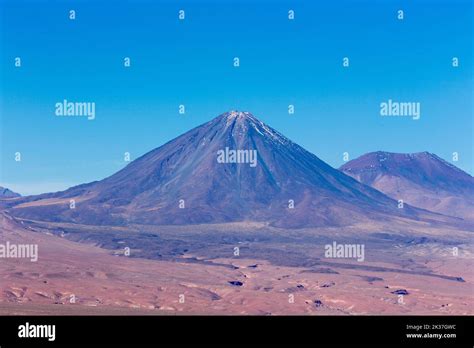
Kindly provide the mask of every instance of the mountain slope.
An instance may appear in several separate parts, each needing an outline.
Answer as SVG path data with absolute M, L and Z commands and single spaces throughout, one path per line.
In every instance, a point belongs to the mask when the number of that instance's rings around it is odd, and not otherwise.
M 421 212 L 408 206 L 398 210 L 396 201 L 338 171 L 257 119 L 250 113 L 232 111 L 219 116 L 209 122 L 197 127 L 137 159 L 120 171 L 104 180 L 74 187 L 63 192 L 31 197 L 11 209 L 13 215 L 49 221 L 68 221 L 89 224 L 103 224 L 122 225 L 131 223 L 146 224 L 190 224 L 238 221 L 262 221 L 283 227 L 334 226 L 375 219 L 387 219 L 393 216 L 402 216 L 417 219 Z M 254 167 L 251 163 L 218 163 L 218 153 L 226 149 L 255 150 L 257 154 L 257 161 Z M 70 198 L 75 200 L 76 209 L 69 209 Z M 289 208 L 290 200 L 294 200 L 294 209 Z
M 401 199 L 414 206 L 448 215 L 469 219 L 474 219 L 474 178 L 468 174 L 437 156 L 427 152 L 408 154 L 403 154 L 384 152 L 380 151 L 366 154 L 343 165 L 340 169 L 344 173 L 353 177 L 362 183 L 369 185 L 395 199 Z
M 7 198 L 20 197 L 21 195 L 12 191 L 7 188 L 0 186 L 0 199 L 3 198 Z

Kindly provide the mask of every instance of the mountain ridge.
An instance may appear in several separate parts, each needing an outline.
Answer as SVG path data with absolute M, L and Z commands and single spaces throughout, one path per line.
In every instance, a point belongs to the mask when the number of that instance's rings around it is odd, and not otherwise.
M 10 198 L 21 197 L 21 195 L 20 194 L 13 191 L 5 187 L 1 186 L 0 187 L 0 198 Z
M 395 199 L 401 199 L 414 206 L 451 216 L 469 219 L 474 219 L 474 178 L 469 174 L 438 156 L 428 152 L 423 152 L 408 154 L 378 151 L 365 154 L 342 165 L 339 169 L 359 181 L 380 191 Z
M 198 126 L 138 158 L 116 173 L 102 180 L 77 186 L 61 192 L 28 198 L 11 209 L 14 215 L 27 218 L 101 225 L 125 225 L 130 223 L 168 225 L 233 222 L 238 221 L 264 221 L 278 227 L 294 228 L 345 225 L 357 222 L 403 217 L 417 220 L 427 214 L 429 220 L 439 218 L 406 205 L 403 209 L 399 209 L 395 200 L 337 170 L 258 119 L 249 112 L 230 111 L 222 114 L 208 122 Z M 254 168 L 245 163 L 217 163 L 217 153 L 226 148 L 237 150 L 254 151 L 258 154 L 258 165 Z M 69 199 L 75 199 L 75 208 L 70 210 Z

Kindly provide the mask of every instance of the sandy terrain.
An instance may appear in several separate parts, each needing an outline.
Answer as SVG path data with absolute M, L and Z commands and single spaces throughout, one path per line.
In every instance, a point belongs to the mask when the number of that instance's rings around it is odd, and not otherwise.
M 275 265 L 266 260 L 241 258 L 214 258 L 204 263 L 188 263 L 185 259 L 195 259 L 196 255 L 183 255 L 183 262 L 151 260 L 114 255 L 114 252 L 91 245 L 70 241 L 65 238 L 32 231 L 3 215 L 0 242 L 39 244 L 39 258 L 37 262 L 24 259 L 0 259 L 0 314 L 84 314 L 88 315 L 107 314 L 115 315 L 152 314 L 292 314 L 338 315 L 343 314 L 473 314 L 473 290 L 472 255 L 465 250 L 455 257 L 450 255 L 447 248 L 435 249 L 434 245 L 417 245 L 400 250 L 400 256 L 417 260 L 435 272 L 438 276 L 398 273 L 399 265 L 386 262 L 364 262 L 364 266 L 377 267 L 373 270 L 346 267 L 352 263 L 359 268 L 358 261 L 331 261 L 331 274 L 323 267 L 292 267 Z M 440 278 L 439 275 L 454 276 L 462 275 L 464 281 Z M 408 291 L 401 304 L 396 290 Z M 75 295 L 75 303 L 71 303 L 71 295 Z

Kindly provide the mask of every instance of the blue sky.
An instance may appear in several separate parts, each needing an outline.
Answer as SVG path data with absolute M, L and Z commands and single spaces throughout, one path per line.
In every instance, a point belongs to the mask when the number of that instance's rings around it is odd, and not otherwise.
M 441 1 L 306 1 L 48 1 L 0 0 L 1 39 L 0 44 L 0 184 L 24 194 L 54 191 L 109 176 L 124 166 L 123 153 L 130 152 L 133 159 L 228 110 L 235 109 L 250 112 L 336 168 L 343 163 L 342 153 L 348 151 L 351 159 L 371 151 L 413 152 L 430 151 L 450 161 L 453 152 L 460 153 L 456 165 L 473 175 L 473 44 L 472 1 L 449 0 Z M 379 104 L 387 100 L 421 102 L 421 119 L 380 117 Z M 63 100 L 96 102 L 96 118 L 92 121 L 82 118 L 55 117 L 55 104 Z M 131 57 L 131 68 L 123 68 L 123 57 Z M 342 57 L 350 57 L 350 68 L 342 68 Z M 186 20 L 178 21 L 179 9 L 185 9 Z M 459 68 L 451 67 L 452 57 L 459 57 Z M 288 9 L 295 10 L 295 21 L 288 20 Z M 288 115 L 288 104 L 295 104 L 295 115 Z M 186 115 L 178 114 L 179 104 L 186 105 Z M 14 162 L 14 152 L 21 152 L 22 162 Z M 240 57 L 240 68 L 233 67 L 233 57 Z M 15 56 L 22 59 L 21 69 L 14 66 Z M 404 10 L 404 21 L 397 20 L 398 9 Z M 76 10 L 76 20 L 68 19 L 70 9 Z

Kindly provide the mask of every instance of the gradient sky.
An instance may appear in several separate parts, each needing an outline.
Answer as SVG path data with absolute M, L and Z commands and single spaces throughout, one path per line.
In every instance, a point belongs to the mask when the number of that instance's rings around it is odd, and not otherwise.
M 0 0 L 1 39 L 0 44 L 0 184 L 23 194 L 54 191 L 109 176 L 124 166 L 123 153 L 129 151 L 134 159 L 196 126 L 230 109 L 248 111 L 333 166 L 341 166 L 343 152 L 348 151 L 351 159 L 371 151 L 411 152 L 430 151 L 450 161 L 453 152 L 459 152 L 460 160 L 454 164 L 473 174 L 473 9 L 471 0 L 421 1 L 292 1 L 42 1 Z M 421 120 L 406 118 L 384 118 L 379 115 L 379 104 L 388 100 L 421 102 Z M 63 100 L 96 102 L 96 119 L 55 117 L 55 103 Z M 14 68 L 14 57 L 22 57 L 22 68 Z M 123 57 L 131 57 L 131 68 L 123 68 Z M 350 68 L 342 68 L 342 57 L 350 57 Z M 288 21 L 288 9 L 295 9 L 295 21 Z M 460 66 L 454 69 L 451 64 L 452 57 L 459 57 Z M 68 20 L 69 9 L 76 10 L 76 21 Z M 186 10 L 186 20 L 178 21 L 179 9 Z M 295 115 L 288 115 L 287 104 L 295 104 Z M 178 114 L 178 104 L 186 105 L 186 115 Z M 241 67 L 233 68 L 233 57 L 240 57 Z M 405 11 L 404 21 L 396 19 L 399 8 Z M 22 154 L 22 162 L 13 161 L 17 150 Z

